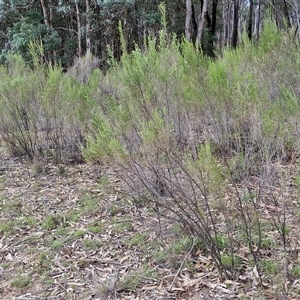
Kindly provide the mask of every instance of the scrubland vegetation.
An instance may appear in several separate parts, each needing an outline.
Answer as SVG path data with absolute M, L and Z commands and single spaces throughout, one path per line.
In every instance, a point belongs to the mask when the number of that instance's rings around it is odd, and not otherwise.
M 236 50 L 226 50 L 215 60 L 210 59 L 197 52 L 192 44 L 187 42 L 178 43 L 175 37 L 170 37 L 163 29 L 158 40 L 148 38 L 145 51 L 137 49 L 130 54 L 124 52 L 120 62 L 112 60 L 110 69 L 105 76 L 97 69 L 90 68 L 94 58 L 88 55 L 79 60 L 76 65 L 64 74 L 59 66 L 43 66 L 39 59 L 43 55 L 40 46 L 31 46 L 34 67 L 27 67 L 19 56 L 10 56 L 8 65 L 0 68 L 0 131 L 4 145 L 12 156 L 26 156 L 34 165 L 41 164 L 45 168 L 49 162 L 64 164 L 92 161 L 117 168 L 119 177 L 126 184 L 120 194 L 132 198 L 136 210 L 144 208 L 154 211 L 158 218 L 168 218 L 181 224 L 188 235 L 193 252 L 211 258 L 222 280 L 242 283 L 246 281 L 257 288 L 256 298 L 266 299 L 277 295 L 281 300 L 299 296 L 299 229 L 300 207 L 299 197 L 300 179 L 298 161 L 300 147 L 299 98 L 300 51 L 292 34 L 280 32 L 272 22 L 265 22 L 264 30 L 258 43 L 250 42 L 245 36 Z M 143 235 L 128 244 L 145 244 Z

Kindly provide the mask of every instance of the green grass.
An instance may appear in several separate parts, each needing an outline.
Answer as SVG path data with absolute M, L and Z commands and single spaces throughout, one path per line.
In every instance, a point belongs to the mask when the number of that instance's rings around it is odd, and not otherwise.
M 51 263 L 51 258 L 48 252 L 47 251 L 43 251 L 41 252 L 40 252 L 38 256 L 38 260 L 39 266 L 44 267 L 42 268 L 46 268 L 50 267 Z
M 166 262 L 169 256 L 169 252 L 166 250 L 162 249 L 158 249 L 155 251 L 154 249 L 153 254 L 153 255 L 155 262 L 159 263 L 163 263 Z
M 98 224 L 100 225 L 94 225 L 88 226 L 88 231 L 89 231 L 94 234 L 98 234 L 103 232 L 105 230 L 105 226 L 102 224 Z
M 28 227 L 33 227 L 37 225 L 37 223 L 36 219 L 32 216 L 28 216 L 24 217 L 21 217 L 17 219 L 16 220 L 15 224 L 17 225 L 15 226 L 23 229 L 28 229 Z
M 41 239 L 40 238 L 39 236 L 31 236 L 25 241 L 31 246 L 29 247 L 35 246 L 39 244 L 40 244 Z
M 67 237 L 63 237 L 65 238 L 55 239 L 50 243 L 50 248 L 53 250 L 59 250 L 66 246 L 66 244 L 69 240 L 69 238 Z
M 144 246 L 149 235 L 149 233 L 136 233 L 136 234 L 130 237 L 126 242 L 129 246 L 138 246 L 142 247 Z
M 300 266 L 298 265 L 297 265 L 293 267 L 291 273 L 298 279 L 300 279 Z
M 224 249 L 228 248 L 230 241 L 229 242 L 228 237 L 224 237 L 224 236 L 219 235 L 215 238 L 214 239 L 217 246 L 220 250 L 224 250 Z
M 261 247 L 265 249 L 271 249 L 276 246 L 276 240 L 270 236 L 270 237 L 267 236 L 263 234 L 261 240 Z
M 67 214 L 67 219 L 71 222 L 77 222 L 84 216 L 85 216 L 90 213 L 95 214 L 100 207 L 99 204 L 99 199 L 95 197 L 87 196 L 81 199 L 78 203 L 76 207 L 76 209 L 70 210 Z
M 75 209 L 69 212 L 68 211 L 67 217 L 68 215 L 68 220 L 71 222 L 78 222 L 83 215 L 84 217 L 84 210 L 81 208 L 77 209 Z
M 103 245 L 102 242 L 92 239 L 84 239 L 83 242 L 83 248 L 87 250 L 91 250 L 100 248 Z
M 97 209 L 99 209 L 99 198 L 95 197 L 88 196 L 83 198 L 79 201 L 78 205 L 84 214 L 85 213 L 96 212 Z
M 2 221 L 0 224 L 0 232 L 4 233 L 5 234 L 12 234 L 15 230 L 16 224 L 12 221 Z
M 9 266 L 9 264 L 7 263 L 3 263 L 0 265 L 3 270 L 6 270 Z
M 68 228 L 59 228 L 55 231 L 55 235 L 60 236 L 65 236 L 69 235 L 70 229 Z
M 116 233 L 132 231 L 133 230 L 133 226 L 132 222 L 129 221 L 127 216 L 123 217 L 117 218 L 116 217 L 112 217 L 112 224 L 114 225 L 113 227 L 113 231 Z M 124 220 L 126 221 L 123 221 Z
M 27 275 L 20 275 L 12 281 L 11 284 L 12 287 L 21 288 L 19 289 L 24 288 L 30 285 L 31 281 L 31 278 Z
M 172 229 L 171 230 L 174 235 L 181 235 L 183 233 L 184 229 L 182 225 L 183 224 L 181 224 L 177 222 L 176 222 L 172 225 Z
M 182 254 L 188 252 L 191 248 L 193 243 L 193 239 L 190 237 L 186 236 L 184 237 L 183 237 L 178 241 L 175 242 L 171 245 L 170 250 L 171 251 L 174 253 L 178 254 Z
M 72 235 L 74 237 L 72 238 L 78 239 L 83 238 L 87 233 L 87 231 L 86 230 L 78 229 L 79 230 L 75 230 Z
M 238 270 L 241 266 L 241 259 L 235 256 L 227 255 L 228 254 L 223 254 L 221 258 L 221 261 L 224 267 L 229 270 Z
M 65 219 L 62 215 L 56 214 L 58 215 L 52 215 L 45 217 L 42 223 L 41 227 L 44 229 L 49 230 L 53 230 L 61 227 L 64 225 Z
M 29 226 L 31 226 L 31 227 L 36 225 L 37 223 L 37 222 L 34 216 L 27 216 L 29 217 L 25 217 L 24 223 Z
M 21 214 L 20 209 L 22 206 L 23 205 L 19 202 L 17 198 L 15 199 L 8 201 L 10 202 L 1 203 L 1 208 L 2 212 L 8 215 L 12 215 L 19 216 Z
M 280 268 L 280 266 L 278 262 L 271 260 L 263 259 L 265 260 L 261 260 L 260 265 L 261 268 L 268 276 L 277 274 Z
M 108 191 L 109 184 L 109 180 L 107 175 L 105 174 L 104 174 L 99 178 L 99 182 L 98 182 L 101 188 L 101 190 L 106 191 Z
M 131 291 L 135 291 L 143 282 L 148 281 L 156 281 L 158 277 L 157 278 L 157 273 L 155 269 L 150 268 L 146 265 L 143 266 L 127 274 L 118 282 L 117 289 L 122 290 Z

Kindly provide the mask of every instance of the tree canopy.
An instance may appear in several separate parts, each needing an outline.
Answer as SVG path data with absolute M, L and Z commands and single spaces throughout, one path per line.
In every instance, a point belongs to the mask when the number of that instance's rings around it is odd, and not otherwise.
M 0 5 L 0 35 L 1 61 L 5 62 L 7 54 L 14 53 L 19 54 L 27 61 L 31 61 L 28 52 L 28 46 L 31 41 L 42 41 L 44 49 L 44 57 L 46 62 L 60 62 L 63 66 L 67 67 L 73 64 L 75 58 L 90 52 L 99 58 L 100 65 L 104 65 L 108 58 L 108 47 L 115 58 L 120 58 L 122 52 L 118 25 L 121 20 L 123 33 L 127 51 L 132 51 L 136 46 L 143 48 L 145 35 L 157 35 L 161 27 L 159 5 L 161 1 L 121 0 L 29 0 L 1 0 Z M 185 38 L 201 47 L 205 54 L 212 56 L 218 51 L 227 46 L 235 48 L 242 33 L 246 32 L 249 39 L 258 40 L 264 20 L 266 16 L 275 21 L 278 27 L 288 29 L 294 26 L 296 34 L 298 30 L 298 1 L 289 2 L 285 0 L 275 1 L 252 0 L 248 1 L 242 0 L 179 0 L 175 1 L 165 0 L 167 28 L 170 33 L 175 33 L 178 39 Z

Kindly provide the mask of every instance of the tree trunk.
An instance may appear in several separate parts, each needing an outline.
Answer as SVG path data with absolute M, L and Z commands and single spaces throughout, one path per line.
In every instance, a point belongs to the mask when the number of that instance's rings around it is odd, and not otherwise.
M 196 16 L 195 7 L 193 3 L 192 4 L 192 40 L 194 44 L 196 42 L 196 38 L 198 27 L 198 25 Z
M 290 21 L 288 9 L 286 0 L 283 0 L 284 6 L 284 13 L 286 20 L 288 29 L 289 28 L 291 28 L 291 23 Z
M 50 23 L 49 18 L 48 9 L 44 0 L 40 0 L 41 5 L 43 14 L 44 22 L 44 24 L 48 27 L 50 27 Z
M 261 16 L 261 4 L 260 0 L 258 2 L 258 3 L 257 7 L 255 11 L 255 17 L 254 32 L 256 39 L 257 42 L 259 39 L 260 28 Z
M 203 4 L 201 13 L 199 22 L 198 23 L 197 34 L 197 38 L 196 40 L 198 44 L 201 44 L 201 41 L 204 29 L 205 16 L 207 12 L 207 10 L 208 0 L 203 0 Z
M 212 35 L 215 35 L 216 33 L 217 16 L 217 12 L 218 0 L 213 0 L 212 14 L 212 18 L 211 31 Z
M 53 9 L 52 0 L 50 0 L 49 3 L 49 25 L 52 29 L 53 25 Z
M 91 51 L 91 28 L 90 11 L 90 0 L 86 0 L 86 52 L 89 54 Z
M 216 24 L 217 12 L 217 8 L 218 0 L 213 0 L 212 7 L 212 13 L 211 17 L 208 11 L 207 11 L 205 15 L 207 28 L 209 29 L 209 35 L 207 40 L 206 43 L 203 44 L 204 45 L 206 44 L 206 54 L 207 54 L 212 57 L 214 57 L 215 56 L 214 51 L 214 39 L 216 35 Z
M 192 0 L 186 0 L 186 11 L 185 28 L 185 36 L 188 41 L 191 41 L 191 28 L 192 10 Z
M 252 39 L 252 35 L 253 19 L 253 0 L 250 0 L 249 2 L 249 6 L 248 23 L 247 30 L 248 36 L 250 40 Z
M 297 18 L 296 16 L 297 24 L 297 26 L 298 38 L 300 42 L 300 22 L 298 16 L 298 12 L 299 10 L 297 0 L 294 0 L 295 10 L 296 14 Z
M 233 22 L 232 37 L 231 45 L 234 50 L 237 46 L 238 38 L 238 24 L 239 18 L 238 14 L 239 10 L 239 0 L 234 0 L 233 15 Z
M 223 8 L 222 12 L 223 18 L 223 27 L 224 41 L 224 45 L 230 45 L 231 27 L 231 19 L 232 1 L 230 0 L 223 0 Z
M 79 57 L 82 56 L 82 46 L 81 37 L 82 39 L 81 32 L 81 20 L 80 15 L 79 6 L 77 1 L 75 1 L 76 12 L 77 26 L 77 32 L 78 48 L 78 53 L 77 53 Z

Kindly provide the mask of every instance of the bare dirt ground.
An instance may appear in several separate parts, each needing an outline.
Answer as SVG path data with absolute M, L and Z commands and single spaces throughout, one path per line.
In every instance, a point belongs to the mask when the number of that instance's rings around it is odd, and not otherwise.
M 255 271 L 246 266 L 241 279 L 236 281 L 222 280 L 209 257 L 205 256 L 193 243 L 192 239 L 185 236 L 183 228 L 174 219 L 170 221 L 163 218 L 159 221 L 154 210 L 147 208 L 137 208 L 128 197 L 119 192 L 122 185 L 113 169 L 94 164 L 85 164 L 73 166 L 58 166 L 50 165 L 45 167 L 37 162 L 33 164 L 19 159 L 8 158 L 2 149 L 0 157 L 0 298 L 25 300 L 44 299 L 170 299 L 278 299 L 270 286 L 261 289 L 255 286 Z M 299 280 L 293 279 L 293 283 L 299 290 Z M 287 299 L 297 299 L 295 294 Z M 246 253 L 243 259 L 247 260 Z

